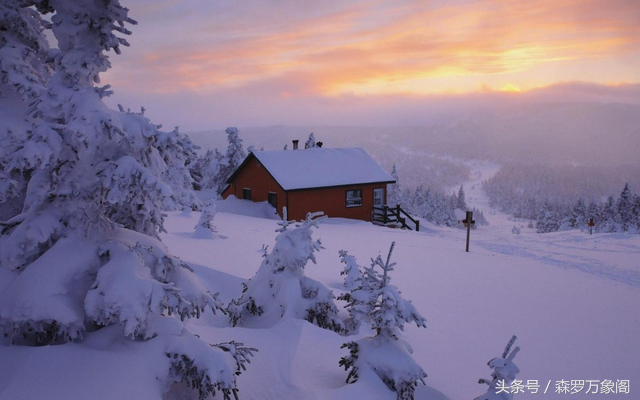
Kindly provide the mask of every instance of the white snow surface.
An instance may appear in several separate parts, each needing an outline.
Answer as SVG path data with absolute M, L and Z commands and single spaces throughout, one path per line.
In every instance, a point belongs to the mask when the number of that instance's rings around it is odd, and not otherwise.
M 311 148 L 303 150 L 258 151 L 253 153 L 260 162 L 281 186 L 285 190 L 289 190 L 382 182 L 395 182 L 394 178 L 384 170 L 361 148 Z
M 549 399 L 580 398 L 637 399 L 640 381 L 640 314 L 637 309 L 640 302 L 640 234 L 595 234 L 573 231 L 539 234 L 502 214 L 489 211 L 478 184 L 496 169 L 477 163 L 473 182 L 464 183 L 469 205 L 483 208 L 490 225 L 472 231 L 470 253 L 464 252 L 466 231 L 426 224 L 421 232 L 384 228 L 364 222 L 330 218 L 314 231 L 314 238 L 321 238 L 324 249 L 316 253 L 317 264 L 305 270 L 306 275 L 341 293 L 343 277 L 338 251 L 344 249 L 363 263 L 379 254 L 385 256 L 391 242 L 395 240 L 393 282 L 427 320 L 427 330 L 407 325 L 403 337 L 413 348 L 412 358 L 425 370 L 427 386 L 417 385 L 416 400 L 460 400 L 476 398 L 488 389 L 477 383 L 478 377 L 488 377 L 487 361 L 501 353 L 512 334 L 518 335 L 518 379 L 539 381 L 542 392 L 548 381 L 552 382 L 547 394 L 515 394 L 514 399 Z M 25 347 L 0 345 L 0 400 L 29 399 L 163 399 L 157 381 L 166 375 L 167 362 L 158 347 L 166 342 L 155 339 L 136 343 L 123 337 L 117 325 L 85 334 L 84 342 L 53 346 Z M 188 329 L 211 344 L 234 340 L 259 349 L 245 373 L 237 377 L 240 400 L 318 399 L 345 400 L 393 400 L 397 397 L 373 373 L 364 373 L 355 384 L 345 385 L 346 373 L 337 363 L 348 351 L 339 347 L 345 342 L 359 340 L 373 333 L 363 330 L 357 335 L 343 336 L 298 319 L 284 318 L 269 328 L 230 328 L 226 316 L 207 313 L 201 319 L 187 322 Z M 168 250 L 189 264 L 211 293 L 219 292 L 224 303 L 241 295 L 241 283 L 255 274 L 262 260 L 262 245 L 273 246 L 277 226 L 273 220 L 257 217 L 259 211 L 249 212 L 251 207 L 236 200 L 235 214 L 224 211 L 226 201 L 219 201 L 215 223 L 224 240 L 193 240 L 192 233 L 200 213 L 169 212 L 162 239 Z M 630 380 L 630 394 L 567 395 L 554 393 L 556 380 Z M 524 226 L 520 235 L 510 234 L 515 223 Z

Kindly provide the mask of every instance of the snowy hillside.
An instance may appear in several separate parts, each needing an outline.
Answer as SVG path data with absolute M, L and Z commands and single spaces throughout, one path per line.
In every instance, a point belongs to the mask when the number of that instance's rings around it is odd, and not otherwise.
M 521 371 L 517 379 L 539 381 L 540 394 L 518 394 L 515 398 L 538 398 L 551 381 L 546 398 L 565 398 L 554 392 L 557 380 L 630 380 L 632 394 L 640 381 L 639 342 L 640 269 L 637 260 L 640 250 L 639 235 L 601 234 L 591 236 L 577 231 L 539 235 L 524 226 L 520 235 L 510 233 L 514 222 L 497 213 L 487 217 L 491 225 L 472 231 L 471 253 L 464 253 L 464 233 L 457 229 L 426 225 L 420 233 L 384 228 L 360 221 L 329 219 L 322 222 L 313 237 L 321 239 L 324 249 L 316 253 L 317 265 L 307 264 L 306 275 L 327 285 L 337 295 L 343 291 L 339 250 L 348 250 L 362 265 L 378 255 L 385 256 L 391 242 L 396 240 L 392 281 L 427 319 L 427 330 L 408 325 L 404 335 L 413 348 L 413 357 L 427 373 L 426 386 L 417 385 L 416 399 L 471 399 L 485 392 L 487 386 L 477 384 L 478 378 L 489 378 L 488 360 L 500 354 L 512 334 L 518 335 L 518 345 L 522 348 L 515 361 Z M 242 400 L 299 399 L 395 399 L 395 395 L 379 380 L 366 377 L 351 385 L 344 384 L 347 374 L 337 363 L 348 352 L 339 346 L 358 337 L 345 337 L 303 321 L 285 318 L 270 328 L 230 328 L 227 316 L 208 314 L 189 323 L 190 329 L 212 344 L 235 339 L 259 350 L 246 372 L 238 378 L 239 395 Z M 155 378 L 163 372 L 147 368 L 157 355 L 154 338 L 137 347 L 115 331 L 115 327 L 88 334 L 84 343 L 35 348 L 3 347 L 0 368 L 0 399 L 160 399 Z M 273 246 L 277 226 L 274 220 L 241 214 L 261 215 L 263 206 L 236 200 L 236 204 L 220 204 L 215 220 L 219 235 L 214 239 L 194 239 L 193 230 L 201 213 L 170 212 L 162 240 L 172 252 L 190 265 L 212 293 L 220 292 L 220 299 L 226 303 L 241 294 L 241 283 L 255 274 L 261 262 L 263 245 Z M 469 203 L 482 206 L 485 200 L 479 190 L 467 192 Z M 633 394 L 608 395 L 604 398 L 633 398 Z M 476 180 L 491 172 L 486 169 L 475 173 Z

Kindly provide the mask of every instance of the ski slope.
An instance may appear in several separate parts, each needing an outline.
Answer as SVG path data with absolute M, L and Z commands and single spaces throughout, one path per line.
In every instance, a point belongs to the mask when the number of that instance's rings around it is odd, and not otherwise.
M 499 170 L 499 166 L 481 161 L 468 163 L 472 171 L 472 179 L 464 185 L 468 202 L 471 206 L 490 211 L 484 213 L 490 225 L 484 228 L 473 244 L 484 249 L 501 254 L 510 254 L 563 268 L 578 270 L 596 276 L 640 289 L 640 249 L 638 248 L 637 235 L 619 233 L 601 234 L 589 236 L 589 232 L 571 231 L 549 233 L 542 235 L 536 233 L 535 228 L 527 228 L 529 220 L 517 219 L 490 208 L 488 199 L 481 187 L 482 181 L 489 179 Z M 512 235 L 511 230 L 515 225 L 521 229 L 521 235 Z

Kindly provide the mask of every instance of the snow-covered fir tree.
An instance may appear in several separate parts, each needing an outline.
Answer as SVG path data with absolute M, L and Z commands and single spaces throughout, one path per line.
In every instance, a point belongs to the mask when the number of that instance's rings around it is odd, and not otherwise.
M 456 198 L 457 202 L 456 207 L 464 211 L 467 211 L 467 205 L 465 197 L 465 193 L 462 185 L 461 185 L 457 195 Z
M 308 139 L 305 143 L 305 149 L 314 148 L 318 147 L 317 146 L 316 140 L 313 132 L 311 133 L 310 134 Z
M 190 171 L 194 181 L 194 187 L 196 190 L 213 189 L 218 193 L 218 188 L 222 183 L 219 173 L 221 167 L 224 163 L 224 155 L 217 149 L 214 150 L 208 149 L 203 156 L 198 157 L 190 168 Z
M 579 198 L 573 206 L 570 214 L 564 217 L 560 224 L 559 230 L 573 229 L 575 228 L 582 229 L 586 227 L 586 206 L 583 199 Z
M 243 141 L 239 136 L 237 127 L 230 127 L 225 130 L 227 135 L 228 145 L 226 153 L 219 165 L 219 169 L 217 181 L 217 187 L 219 194 L 226 184 L 226 181 L 231 175 L 240 165 L 243 162 L 247 155 L 242 143 Z
M 550 232 L 557 231 L 560 225 L 558 215 L 553 205 L 549 202 L 545 202 L 539 211 L 537 220 L 536 224 L 536 228 L 538 233 L 545 233 Z
M 195 225 L 194 237 L 201 239 L 208 239 L 213 238 L 216 233 L 217 233 L 217 229 L 213 222 L 215 217 L 216 211 L 215 200 L 210 200 L 202 209 L 200 217 L 196 226 Z
M 41 95 L 52 72 L 52 62 L 49 52 L 49 45 L 43 30 L 50 25 L 42 19 L 40 13 L 33 8 L 37 6 L 41 9 L 48 6 L 42 2 L 18 0 L 5 0 L 0 5 L 0 57 L 0 83 L 4 86 L 11 87 L 26 103 Z M 7 89 L 3 86 L 0 90 L 0 94 L 6 95 Z
M 338 310 L 334 302 L 333 292 L 321 283 L 305 276 L 304 269 L 308 262 L 316 263 L 315 253 L 322 248 L 320 240 L 312 240 L 312 228 L 317 228 L 322 217 L 322 212 L 308 214 L 305 220 L 297 224 L 295 228 L 288 229 L 295 221 L 287 221 L 285 216 L 284 221 L 279 223 L 281 227 L 272 251 L 264 256 L 263 260 L 255 276 L 245 283 L 242 296 L 236 300 L 232 300 L 228 307 L 231 322 L 235 325 L 257 327 L 270 327 L 283 318 L 304 319 L 322 328 L 340 332 L 345 331 L 345 325 L 338 315 Z
M 620 231 L 627 232 L 631 230 L 635 231 L 638 215 L 634 213 L 634 195 L 630 188 L 629 183 L 626 183 L 616 203 L 617 213 L 617 218 L 619 223 Z
M 517 338 L 514 334 L 510 340 L 502 354 L 502 356 L 491 359 L 487 364 L 493 371 L 491 373 L 491 380 L 481 378 L 479 381 L 480 384 L 487 384 L 489 387 L 486 393 L 473 400 L 512 400 L 513 398 L 511 387 L 517 375 L 520 371 L 513 361 L 520 349 L 517 345 L 511 352 L 511 348 Z
M 233 172 L 237 169 L 247 156 L 247 152 L 244 150 L 243 141 L 239 136 L 238 129 L 234 127 L 228 127 L 226 130 L 228 144 L 226 153 L 222 154 L 218 149 L 207 151 L 204 156 L 198 159 L 194 168 L 195 174 L 200 176 L 199 186 L 203 189 L 215 189 L 216 193 L 220 194 L 226 186 L 226 182 Z
M 634 195 L 634 199 L 632 211 L 632 221 L 635 221 L 635 230 L 636 232 L 640 232 L 640 195 Z
M 25 118 L 29 104 L 43 92 L 52 72 L 52 59 L 50 55 L 49 45 L 43 33 L 48 23 L 44 22 L 39 13 L 33 7 L 35 3 L 27 1 L 7 0 L 0 3 L 0 109 L 4 112 L 0 122 L 0 221 L 5 221 L 19 214 L 23 208 L 28 181 L 30 177 L 30 169 L 18 170 L 7 167 L 8 156 L 18 150 L 28 138 L 28 133 L 36 121 L 32 118 Z
M 489 224 L 485 216 L 483 211 L 474 207 L 470 210 L 473 212 L 473 218 L 475 221 L 475 227 L 479 226 L 488 225 L 490 225 Z
M 603 206 L 601 211 L 602 219 L 599 225 L 598 230 L 599 232 L 608 233 L 615 232 L 621 230 L 621 226 L 615 200 L 613 196 L 609 196 Z
M 7 342 L 26 345 L 62 343 L 81 340 L 93 331 L 112 325 L 110 332 L 140 341 L 154 338 L 157 348 L 166 355 L 165 373 L 158 376 L 158 383 L 164 391 L 175 381 L 197 386 L 201 399 L 220 389 L 226 398 L 237 392 L 235 377 L 238 370 L 238 354 L 249 355 L 240 344 L 210 346 L 182 325 L 181 319 L 197 317 L 206 310 L 217 311 L 223 307 L 217 297 L 207 291 L 188 265 L 170 254 L 157 237 L 163 229 L 163 207 L 176 207 L 194 197 L 189 192 L 190 182 L 182 172 L 189 157 L 185 139 L 177 132 L 162 132 L 141 114 L 110 110 L 101 100 L 111 93 L 108 86 L 98 87 L 99 75 L 111 66 L 106 51 L 120 52 L 120 47 L 129 45 L 121 35 L 130 34 L 125 25 L 135 23 L 117 0 L 93 1 L 50 0 L 45 2 L 20 2 L 23 7 L 37 6 L 39 11 L 52 13 L 52 30 L 60 49 L 55 55 L 55 71 L 29 110 L 36 127 L 11 154 L 5 155 L 2 163 L 6 172 L 30 175 L 21 213 L 0 224 L 0 324 Z M 180 176 L 179 182 L 166 182 L 169 172 Z
M 169 185 L 173 194 L 163 202 L 163 210 L 184 210 L 188 209 L 195 210 L 200 209 L 201 203 L 193 191 L 194 181 L 190 171 L 191 164 L 195 163 L 197 159 L 197 151 L 200 147 L 193 144 L 188 136 L 179 132 L 179 128 L 176 126 L 172 132 L 157 131 L 155 146 L 163 160 L 165 166 L 162 172 L 162 180 Z M 139 115 L 144 117 L 144 109 Z
M 356 260 L 345 252 L 340 253 L 342 262 L 346 264 L 345 271 L 345 287 L 348 291 L 339 298 L 348 302 L 347 309 L 354 327 L 369 326 L 376 335 L 372 337 L 366 337 L 357 341 L 345 343 L 342 347 L 349 349 L 349 355 L 342 358 L 338 364 L 348 370 L 347 383 L 354 383 L 363 375 L 375 374 L 386 384 L 389 389 L 396 392 L 398 400 L 407 400 L 414 399 L 415 387 L 420 380 L 423 384 L 427 373 L 411 358 L 412 348 L 401 336 L 405 324 L 413 322 L 419 327 L 426 327 L 426 321 L 420 314 L 410 301 L 404 299 L 396 286 L 390 284 L 390 275 L 396 264 L 390 261 L 395 244 L 393 241 L 385 262 L 381 256 L 373 259 L 369 267 L 358 267 Z
M 403 205 L 403 199 L 402 192 L 400 186 L 400 182 L 398 174 L 395 163 L 394 162 L 392 169 L 391 175 L 396 182 L 387 186 L 387 206 L 394 207 L 399 204 L 402 206 Z

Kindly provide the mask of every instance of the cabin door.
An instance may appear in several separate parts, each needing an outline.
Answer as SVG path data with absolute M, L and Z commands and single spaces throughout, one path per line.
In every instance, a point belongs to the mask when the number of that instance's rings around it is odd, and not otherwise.
M 384 188 L 375 188 L 377 189 L 373 189 L 373 206 L 376 207 L 383 207 L 384 205 Z

